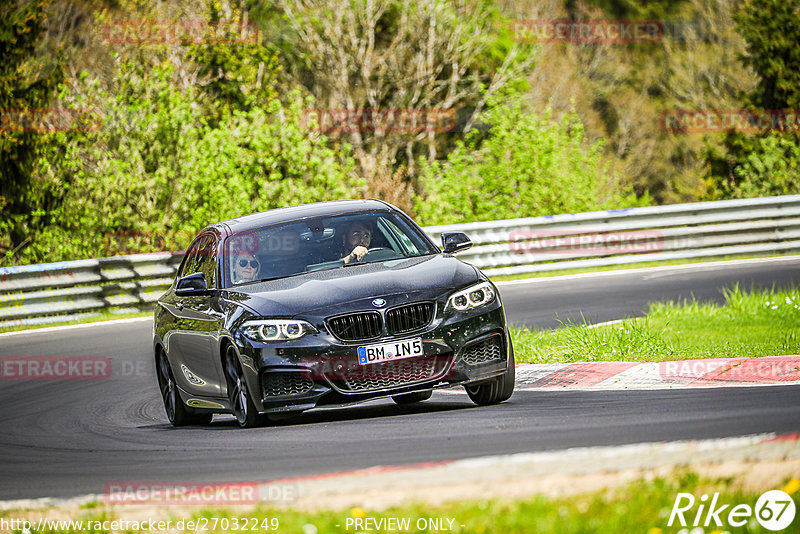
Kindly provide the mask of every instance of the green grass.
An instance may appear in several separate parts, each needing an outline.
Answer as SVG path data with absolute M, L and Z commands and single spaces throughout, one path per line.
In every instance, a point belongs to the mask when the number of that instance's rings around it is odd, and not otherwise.
M 627 270 L 651 267 L 682 265 L 746 259 L 756 259 L 768 257 L 773 258 L 794 256 L 798 255 L 796 251 L 781 253 L 768 256 L 760 255 L 733 255 L 718 257 L 669 260 L 635 263 L 607 266 L 552 270 L 490 277 L 493 282 L 509 281 L 577 274 L 611 271 Z
M 586 361 L 660 361 L 681 359 L 800 354 L 800 288 L 783 291 L 772 290 L 746 293 L 736 286 L 724 292 L 725 304 L 702 303 L 695 300 L 652 304 L 645 318 L 631 319 L 605 326 L 591 327 L 586 324 L 564 324 L 560 329 L 545 331 L 533 331 L 517 328 L 511 330 L 517 362 L 552 363 Z
M 498 533 L 606 533 L 610 534 L 629 533 L 657 534 L 678 532 L 681 527 L 675 522 L 672 527 L 666 526 L 678 492 L 693 494 L 697 500 L 695 506 L 683 515 L 690 525 L 694 521 L 701 495 L 719 492 L 718 505 L 730 504 L 721 516 L 722 528 L 706 528 L 705 532 L 771 532 L 762 528 L 754 518 L 743 527 L 736 528 L 726 524 L 728 510 L 741 503 L 753 508 L 761 493 L 741 490 L 733 479 L 703 479 L 695 473 L 684 469 L 675 471 L 669 476 L 648 481 L 642 480 L 613 489 L 588 493 L 572 497 L 552 498 L 537 496 L 519 500 L 495 499 L 482 499 L 432 506 L 421 503 L 405 505 L 377 512 L 358 508 L 312 512 L 269 508 L 261 506 L 244 513 L 236 513 L 223 509 L 204 509 L 194 514 L 193 519 L 205 518 L 209 519 L 207 532 L 234 532 L 230 527 L 234 518 L 256 518 L 259 525 L 263 519 L 276 519 L 279 527 L 273 530 L 258 529 L 262 532 L 305 533 L 330 533 L 359 532 L 348 519 L 407 519 L 412 527 L 407 530 L 378 528 L 371 532 L 438 532 L 430 528 L 416 529 L 417 521 L 433 518 L 454 519 L 452 532 L 481 534 Z M 82 516 L 70 518 L 88 521 L 101 521 L 115 518 L 114 511 L 103 506 L 84 511 Z M 788 475 L 781 483 L 788 492 L 797 487 Z M 19 511 L 0 512 L 3 517 L 20 517 Z M 79 532 L 75 530 L 53 530 L 58 533 Z M 215 517 L 217 521 L 217 529 L 210 528 Z M 222 527 L 222 518 L 227 518 L 226 529 Z M 799 519 L 795 518 L 789 530 L 796 526 Z M 793 497 L 797 506 L 798 495 L 795 491 Z

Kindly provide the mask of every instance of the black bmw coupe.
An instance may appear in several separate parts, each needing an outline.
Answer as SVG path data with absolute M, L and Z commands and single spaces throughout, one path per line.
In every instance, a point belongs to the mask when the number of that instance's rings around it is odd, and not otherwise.
M 214 413 L 233 414 L 241 427 L 250 427 L 316 407 L 348 405 L 388 395 L 399 405 L 427 400 L 436 388 L 464 386 L 469 397 L 480 406 L 507 401 L 514 389 L 514 354 L 497 288 L 478 270 L 451 255 L 472 245 L 463 233 L 443 233 L 441 251 L 407 215 L 389 204 L 371 199 L 321 203 L 278 209 L 213 224 L 201 231 L 187 250 L 171 288 L 157 301 L 153 344 L 158 383 L 169 420 L 174 426 L 208 424 Z

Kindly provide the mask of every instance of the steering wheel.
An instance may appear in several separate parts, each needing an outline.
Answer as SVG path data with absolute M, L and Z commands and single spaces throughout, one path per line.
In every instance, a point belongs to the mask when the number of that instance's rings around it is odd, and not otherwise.
M 375 247 L 373 248 L 369 248 L 367 253 L 361 259 L 362 262 L 369 257 L 374 261 L 381 261 L 381 260 L 394 258 L 396 254 L 393 250 L 386 247 Z

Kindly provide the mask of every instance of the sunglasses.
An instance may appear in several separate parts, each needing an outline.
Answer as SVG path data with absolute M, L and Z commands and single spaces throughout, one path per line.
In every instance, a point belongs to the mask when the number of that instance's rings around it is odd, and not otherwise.
M 363 232 L 355 231 L 351 234 L 353 238 L 359 239 L 363 236 L 364 238 L 368 239 L 372 236 L 370 232 Z
M 240 267 L 246 267 L 248 263 L 249 263 L 252 268 L 256 268 L 259 266 L 259 262 L 255 260 L 250 260 L 250 261 L 242 259 L 238 262 Z

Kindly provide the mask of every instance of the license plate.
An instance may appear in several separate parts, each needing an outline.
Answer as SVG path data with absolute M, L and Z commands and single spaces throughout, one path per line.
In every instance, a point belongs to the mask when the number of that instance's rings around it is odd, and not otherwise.
M 357 351 L 359 364 L 364 365 L 413 357 L 420 356 L 424 354 L 423 346 L 421 338 L 415 338 L 406 340 L 358 347 Z

